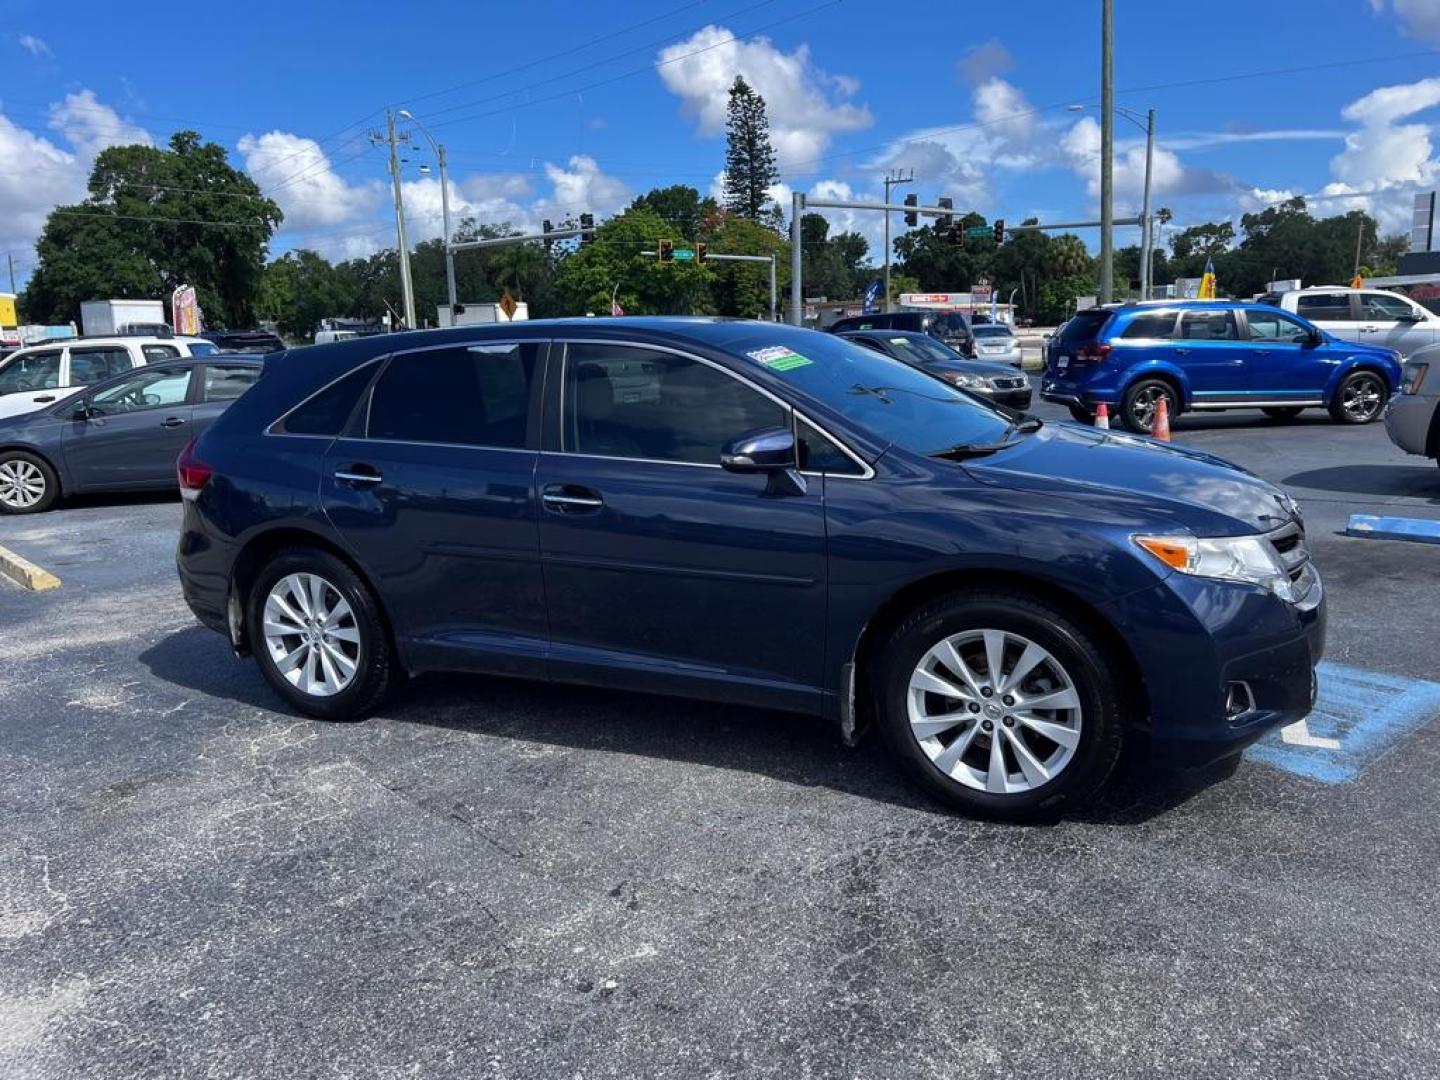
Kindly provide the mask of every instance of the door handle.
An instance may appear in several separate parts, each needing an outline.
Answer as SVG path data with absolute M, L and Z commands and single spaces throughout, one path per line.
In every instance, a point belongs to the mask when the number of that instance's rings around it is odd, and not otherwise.
M 54 402 L 57 398 L 53 395 L 45 395 L 41 396 L 38 396 L 33 399 L 37 404 L 44 404 Z
M 1378 327 L 1371 325 L 1360 327 L 1360 332 L 1365 333 L 1373 333 L 1378 332 Z
M 333 474 L 334 479 L 339 482 L 354 487 L 361 487 L 377 485 L 382 482 L 384 476 L 371 467 L 363 465 L 354 465 L 348 468 L 336 470 Z
M 187 422 L 184 418 L 171 416 L 166 418 L 161 422 L 161 426 L 165 428 L 175 428 L 183 425 Z
M 577 485 L 549 485 L 542 491 L 542 501 L 546 509 L 556 513 L 578 513 L 594 511 L 604 506 L 603 499 L 591 489 Z

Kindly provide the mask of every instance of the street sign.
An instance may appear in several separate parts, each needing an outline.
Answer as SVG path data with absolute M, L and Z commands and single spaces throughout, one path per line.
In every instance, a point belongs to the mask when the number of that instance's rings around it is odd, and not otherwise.
M 507 288 L 503 293 L 501 298 L 498 302 L 498 307 L 504 312 L 507 319 L 513 319 L 514 314 L 518 306 L 516 301 Z
M 673 253 L 673 257 L 678 260 L 687 261 L 695 258 L 695 251 L 691 249 L 676 248 Z
M 992 295 L 992 284 L 988 278 L 981 277 L 975 281 L 972 287 L 972 300 L 976 303 L 988 303 Z
M 993 227 L 988 226 L 973 226 L 965 228 L 965 236 L 968 238 L 980 238 L 993 236 Z

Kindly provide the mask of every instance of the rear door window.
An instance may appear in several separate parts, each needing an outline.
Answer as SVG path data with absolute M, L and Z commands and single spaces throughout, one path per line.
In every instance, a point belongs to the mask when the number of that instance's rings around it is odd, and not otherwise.
M 1179 328 L 1179 338 L 1188 341 L 1229 341 L 1238 340 L 1238 329 L 1232 312 L 1197 311 L 1182 313 Z
M 1297 298 L 1297 313 L 1303 317 L 1312 321 L 1355 321 L 1351 312 L 1350 293 L 1304 293 Z
M 540 344 L 485 344 L 418 350 L 394 356 L 372 391 L 367 430 L 368 437 L 406 442 L 439 443 L 509 449 L 525 448 L 532 387 Z
M 203 391 L 203 400 L 207 402 L 228 401 L 238 398 L 259 380 L 262 368 L 252 365 L 235 365 L 206 364 Z
M 1177 313 L 1173 311 L 1149 312 L 1136 316 L 1126 327 L 1121 336 L 1127 339 L 1169 339 L 1173 336 Z
M 133 367 L 130 353 L 123 345 L 71 348 L 70 353 L 70 385 L 81 386 L 93 384 L 114 375 L 122 374 Z
M 0 370 L 0 394 L 57 388 L 60 384 L 60 376 L 62 351 L 58 349 L 14 356 Z
M 1287 315 L 1278 311 L 1249 310 L 1245 316 L 1251 340 L 1289 344 L 1298 344 L 1309 340 L 1310 329 Z

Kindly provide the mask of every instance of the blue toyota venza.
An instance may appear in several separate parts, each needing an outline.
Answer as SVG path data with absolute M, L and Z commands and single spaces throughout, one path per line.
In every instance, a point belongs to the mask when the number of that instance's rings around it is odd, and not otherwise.
M 1128 741 L 1159 763 L 1196 763 L 1235 753 L 1264 732 L 1309 711 L 1326 626 L 1322 589 L 1294 502 L 1267 482 L 1215 458 L 1131 436 L 1007 415 L 927 374 L 835 336 L 753 321 L 627 318 L 526 323 L 402 334 L 297 350 L 269 358 L 262 379 L 180 457 L 185 509 L 177 562 L 187 601 L 200 619 L 255 659 L 278 693 L 301 712 L 341 721 L 366 715 L 404 675 L 441 669 L 556 680 L 824 714 L 850 739 L 875 725 L 919 784 L 971 812 L 1018 819 L 1079 802 L 1102 784 Z

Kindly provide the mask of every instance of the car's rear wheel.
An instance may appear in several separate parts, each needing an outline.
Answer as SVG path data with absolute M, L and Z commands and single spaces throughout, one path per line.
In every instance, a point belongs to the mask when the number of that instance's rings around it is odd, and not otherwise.
M 22 451 L 0 452 L 0 512 L 11 514 L 23 514 L 43 512 L 51 508 L 59 497 L 60 487 L 57 475 L 49 463 L 39 456 Z
M 1142 379 L 1128 389 L 1124 396 L 1120 410 L 1122 424 L 1131 431 L 1142 434 L 1150 434 L 1160 400 L 1165 400 L 1168 417 L 1172 420 L 1178 415 L 1178 397 L 1174 388 L 1170 383 L 1160 379 Z
M 1289 421 L 1299 416 L 1303 411 L 1303 407 L 1266 407 L 1261 410 L 1263 414 L 1277 421 Z
M 281 552 L 259 574 L 250 595 L 247 623 L 251 649 L 269 683 L 299 711 L 329 720 L 357 720 L 380 703 L 393 680 L 393 656 L 381 612 L 371 591 L 349 565 L 326 550 L 295 547 Z
M 1084 406 L 1076 404 L 1068 405 L 1068 409 L 1073 419 L 1077 422 L 1085 424 L 1092 424 L 1094 420 L 1094 412 L 1088 408 Z
M 1113 660 L 1093 633 L 1063 610 L 1023 593 L 989 592 L 949 594 L 918 609 L 897 628 L 883 654 L 879 676 L 879 719 L 888 744 L 909 775 L 930 793 L 971 814 L 1022 821 L 1082 802 L 1106 780 L 1120 753 L 1126 698 Z
M 1356 371 L 1347 376 L 1337 389 L 1329 407 L 1330 414 L 1336 422 L 1348 424 L 1364 424 L 1372 422 L 1381 415 L 1389 395 L 1384 381 L 1375 373 L 1368 371 Z

